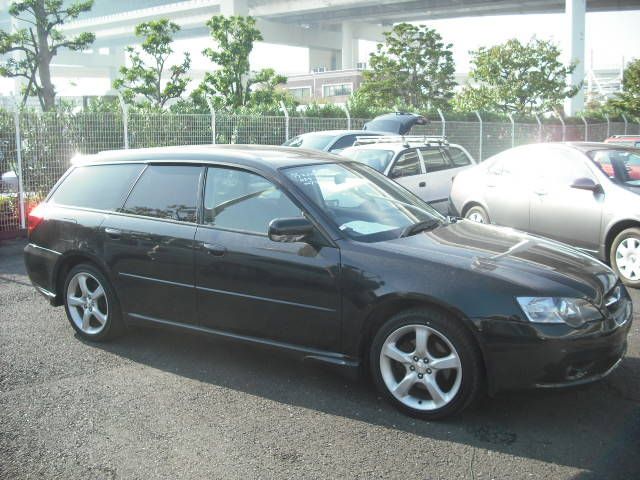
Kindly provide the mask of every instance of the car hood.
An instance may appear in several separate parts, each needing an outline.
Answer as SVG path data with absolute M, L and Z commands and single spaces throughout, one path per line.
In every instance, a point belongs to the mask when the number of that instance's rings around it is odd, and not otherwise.
M 610 268 L 595 258 L 563 244 L 508 228 L 481 224 L 465 220 L 457 222 L 446 224 L 433 230 L 379 244 L 380 247 L 394 252 L 431 261 L 449 264 L 452 268 L 465 269 L 477 274 L 490 276 L 506 281 L 520 289 L 524 295 L 575 296 L 589 299 L 597 304 L 601 303 L 603 296 L 613 288 L 618 279 Z

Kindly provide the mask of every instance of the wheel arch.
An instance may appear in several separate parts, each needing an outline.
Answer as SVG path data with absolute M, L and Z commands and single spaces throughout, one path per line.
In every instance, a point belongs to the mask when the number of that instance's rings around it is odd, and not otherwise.
M 70 270 L 80 263 L 88 263 L 97 268 L 113 283 L 112 279 L 103 261 L 96 255 L 88 252 L 75 250 L 66 252 L 58 261 L 55 266 L 52 273 L 52 283 L 54 290 L 55 296 L 53 300 L 54 305 L 59 306 L 63 304 L 64 300 L 64 294 L 63 290 L 66 276 Z
M 359 349 L 359 354 L 364 368 L 368 370 L 369 366 L 369 351 L 374 337 L 387 320 L 401 312 L 418 308 L 428 308 L 435 309 L 454 318 L 469 334 L 481 357 L 483 374 L 490 384 L 490 380 L 487 376 L 488 366 L 486 353 L 478 337 L 475 327 L 472 322 L 464 313 L 452 306 L 437 299 L 423 295 L 399 295 L 397 296 L 389 296 L 381 300 L 370 312 L 366 319 Z
M 604 255 L 607 263 L 610 263 L 611 253 L 611 248 L 616 237 L 622 232 L 627 229 L 632 228 L 640 228 L 640 223 L 638 220 L 628 219 L 626 220 L 621 220 L 616 222 L 612 225 L 609 228 L 606 235 L 604 245 Z

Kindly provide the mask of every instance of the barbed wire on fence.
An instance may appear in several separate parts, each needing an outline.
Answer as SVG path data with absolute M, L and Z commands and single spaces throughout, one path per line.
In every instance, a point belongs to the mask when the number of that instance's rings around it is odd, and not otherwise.
M 315 131 L 362 129 L 368 119 L 347 117 L 335 118 L 236 115 L 212 111 L 208 114 L 130 113 L 66 113 L 0 112 L 0 232 L 16 231 L 24 227 L 25 215 L 42 199 L 70 165 L 71 159 L 78 154 L 92 154 L 107 150 L 218 143 L 281 145 L 289 137 Z M 564 128 L 558 124 L 479 121 L 448 121 L 443 114 L 441 120 L 415 127 L 412 134 L 440 135 L 444 130 L 451 143 L 463 145 L 476 159 L 481 161 L 512 146 L 541 141 L 561 141 L 564 136 L 567 141 L 576 140 L 603 141 L 608 135 L 625 134 L 640 135 L 640 124 L 627 122 L 567 124 Z M 19 156 L 22 169 L 18 167 Z

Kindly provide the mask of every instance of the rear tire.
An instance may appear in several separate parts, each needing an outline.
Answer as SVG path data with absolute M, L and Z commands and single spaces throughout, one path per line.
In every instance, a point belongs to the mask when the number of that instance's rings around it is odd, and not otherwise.
M 488 224 L 490 223 L 490 219 L 488 214 L 484 208 L 478 205 L 477 205 L 468 209 L 465 214 L 465 218 L 472 221 L 479 223 Z
M 75 266 L 67 274 L 63 290 L 65 311 L 72 326 L 81 337 L 87 340 L 99 342 L 109 340 L 121 335 L 125 330 L 119 303 L 114 290 L 109 281 L 101 271 L 91 264 L 84 263 Z
M 388 320 L 379 330 L 373 340 L 370 353 L 370 366 L 375 385 L 380 393 L 400 410 L 412 416 L 427 420 L 435 420 L 459 413 L 471 404 L 480 395 L 483 379 L 481 357 L 473 338 L 456 319 L 435 309 L 421 308 L 399 313 Z
M 634 288 L 640 288 L 640 228 L 629 228 L 617 235 L 612 244 L 609 254 L 611 266 L 626 286 Z

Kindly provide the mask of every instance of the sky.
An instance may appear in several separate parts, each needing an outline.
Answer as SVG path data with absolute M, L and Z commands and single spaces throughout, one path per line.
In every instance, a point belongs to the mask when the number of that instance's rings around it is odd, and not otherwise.
M 469 71 L 470 50 L 503 42 L 514 37 L 526 42 L 534 36 L 540 39 L 549 39 L 562 46 L 565 41 L 566 21 L 563 14 L 545 14 L 484 17 L 470 17 L 419 22 L 439 31 L 446 43 L 452 43 L 457 72 L 464 73 Z M 627 62 L 634 58 L 640 58 L 640 10 L 625 12 L 588 13 L 586 17 L 586 29 L 585 70 L 589 69 L 592 57 L 594 69 L 620 68 L 623 57 Z M 285 74 L 307 73 L 309 68 L 306 48 L 257 43 L 250 57 L 252 69 L 257 70 L 268 67 Z M 103 94 L 110 90 L 109 80 L 85 79 L 58 81 L 54 78 L 58 92 L 62 95 L 80 95 Z M 187 49 L 192 55 L 192 66 L 197 69 L 206 69 L 211 64 L 198 53 L 211 43 L 206 37 L 175 42 L 176 56 Z M 375 42 L 360 41 L 360 62 L 367 62 L 369 53 L 375 50 Z M 0 79 L 0 93 L 9 93 L 11 86 L 5 79 Z

